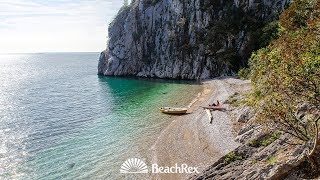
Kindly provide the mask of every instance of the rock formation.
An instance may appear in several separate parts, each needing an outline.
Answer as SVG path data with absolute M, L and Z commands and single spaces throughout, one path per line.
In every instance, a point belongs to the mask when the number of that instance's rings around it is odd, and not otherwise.
M 238 134 L 235 140 L 241 144 L 240 146 L 233 151 L 222 157 L 199 174 L 191 176 L 190 179 L 196 180 L 213 179 L 300 179 L 308 177 L 313 177 L 305 174 L 301 170 L 307 166 L 303 164 L 307 159 L 307 150 L 310 144 L 296 143 L 300 141 L 294 140 L 289 134 L 281 133 L 275 129 L 272 131 L 266 131 L 266 127 L 258 123 L 255 119 L 255 110 L 244 105 L 238 106 L 233 106 L 231 105 L 230 112 L 233 117 L 233 122 L 235 126 L 242 126 L 237 130 Z M 239 102 L 245 98 L 241 95 L 237 94 L 232 98 Z M 301 109 L 301 114 L 307 110 Z M 229 101 L 224 103 L 230 103 Z M 297 170 L 298 166 L 300 170 Z
M 98 74 L 102 75 L 121 76 L 131 76 L 165 78 L 182 79 L 204 79 L 232 73 L 236 72 L 239 68 L 245 66 L 248 58 L 253 50 L 256 48 L 257 40 L 259 35 L 258 31 L 266 24 L 276 19 L 288 3 L 289 0 L 135 0 L 128 6 L 123 7 L 110 25 L 108 30 L 109 34 L 109 42 L 106 50 L 101 53 L 98 70 Z

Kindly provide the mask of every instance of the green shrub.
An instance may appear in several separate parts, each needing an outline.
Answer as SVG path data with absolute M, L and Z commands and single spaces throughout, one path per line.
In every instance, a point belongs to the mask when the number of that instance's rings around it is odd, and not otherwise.
M 271 165 L 277 162 L 277 158 L 274 156 L 269 156 L 267 159 L 267 164 L 270 164 Z
M 228 100 L 229 103 L 233 105 L 237 105 L 237 103 L 238 99 L 233 96 L 230 96 Z
M 276 132 L 272 134 L 268 134 L 259 138 L 255 138 L 250 141 L 247 145 L 251 147 L 256 147 L 256 148 L 264 146 L 265 147 L 269 145 L 279 138 L 281 134 L 280 132 Z
M 278 21 L 274 21 L 269 23 L 268 23 L 263 26 L 258 28 L 254 31 L 253 30 L 250 34 L 253 41 L 252 44 L 254 50 L 257 50 L 265 47 L 269 45 L 272 40 L 274 40 L 278 38 L 281 31 L 281 28 Z
M 259 138 L 255 138 L 251 140 L 247 145 L 251 147 L 260 147 L 260 143 L 258 139 Z
M 270 137 L 265 139 L 260 142 L 261 145 L 264 146 L 268 146 L 269 145 L 279 138 L 281 134 L 280 132 L 275 132 L 277 133 L 273 133 Z
M 257 110 L 257 119 L 262 123 L 266 123 L 276 126 L 278 130 L 288 133 L 294 137 L 306 142 L 314 138 L 316 134 L 314 126 L 318 115 L 309 110 L 307 114 L 303 120 L 295 115 L 302 103 L 308 104 L 309 106 L 319 110 L 320 106 L 320 48 L 319 24 L 320 20 L 320 1 L 314 0 L 296 0 L 281 14 L 279 22 L 282 30 L 280 35 L 277 39 L 273 40 L 269 46 L 259 50 L 251 56 L 249 61 L 250 71 L 250 76 L 253 86 L 253 90 L 252 95 L 257 97 L 251 99 Z
M 242 102 L 242 100 L 240 100 L 236 97 L 240 94 L 238 93 L 234 93 L 233 95 L 229 96 L 227 102 L 228 100 L 228 103 L 234 106 L 239 106 Z
M 241 156 L 237 155 L 233 152 L 231 152 L 228 154 L 227 155 L 225 159 L 225 162 L 228 164 L 237 160 L 241 160 L 244 158 Z
M 255 159 L 251 161 L 251 164 L 256 164 L 258 161 Z
M 245 80 L 245 79 L 249 79 L 250 73 L 250 69 L 248 68 L 242 68 L 244 69 L 240 69 L 239 73 L 238 71 L 238 77 L 239 75 L 240 79 Z

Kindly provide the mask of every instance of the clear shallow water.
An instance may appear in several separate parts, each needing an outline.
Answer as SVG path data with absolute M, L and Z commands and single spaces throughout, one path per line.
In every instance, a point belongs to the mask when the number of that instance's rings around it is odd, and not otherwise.
M 172 120 L 167 116 L 159 113 L 158 108 L 165 105 L 186 106 L 197 94 L 201 87 L 187 83 L 168 81 L 154 81 L 142 79 L 135 79 L 102 77 L 96 76 L 99 53 L 51 53 L 47 54 L 22 54 L 0 55 L 0 179 L 108 179 L 120 178 L 119 168 L 123 161 L 132 157 L 146 157 L 146 151 L 152 144 L 161 131 Z

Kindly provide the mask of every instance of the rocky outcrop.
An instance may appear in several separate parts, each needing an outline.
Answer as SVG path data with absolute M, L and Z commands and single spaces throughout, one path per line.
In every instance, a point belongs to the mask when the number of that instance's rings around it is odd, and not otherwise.
M 237 93 L 229 98 L 230 99 L 224 103 L 232 103 L 237 106 L 231 106 L 230 112 L 233 117 L 235 126 L 239 125 L 242 127 L 237 130 L 238 134 L 235 140 L 241 144 L 237 149 L 222 157 L 204 170 L 200 174 L 190 177 L 190 179 L 202 180 L 203 179 L 301 179 L 301 177 L 309 177 L 300 172 L 298 168 L 303 169 L 307 160 L 307 153 L 310 143 L 303 143 L 296 140 L 288 134 L 280 133 L 275 129 L 273 130 L 255 122 L 255 113 L 254 109 L 241 105 L 239 106 L 238 102 L 245 98 Z M 310 172 L 308 169 L 306 172 Z M 300 110 L 304 111 L 305 109 Z
M 258 145 L 250 144 L 254 141 L 262 141 L 266 138 L 266 134 L 259 134 L 259 137 L 251 136 L 251 139 L 246 136 L 246 140 L 243 145 L 238 147 L 237 149 L 225 156 L 221 158 L 215 163 L 200 174 L 191 178 L 199 180 L 202 179 L 282 179 L 288 176 L 289 172 L 298 166 L 306 160 L 306 149 L 304 145 L 298 146 L 290 145 L 290 136 L 286 135 L 282 136 L 267 146 L 263 145 Z M 249 131 L 248 131 L 244 133 L 255 134 Z
M 101 53 L 99 64 L 98 73 L 102 75 L 129 76 L 186 79 L 203 79 L 232 73 L 241 66 L 245 65 L 248 57 L 257 44 L 256 37 L 259 31 L 265 24 L 277 18 L 278 14 L 283 10 L 289 0 L 134 0 L 129 7 L 123 7 L 109 27 L 109 40 L 107 50 Z

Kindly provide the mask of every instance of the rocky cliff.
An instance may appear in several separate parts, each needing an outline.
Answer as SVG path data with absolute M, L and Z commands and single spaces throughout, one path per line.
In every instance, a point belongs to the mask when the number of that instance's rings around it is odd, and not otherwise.
M 101 53 L 98 70 L 99 75 L 130 76 L 184 79 L 203 79 L 236 72 L 239 68 L 246 65 L 246 62 L 252 51 L 259 46 L 258 40 L 260 36 L 261 29 L 268 23 L 276 19 L 288 3 L 289 0 L 135 0 L 130 5 L 121 9 L 116 17 L 109 27 L 109 40 L 107 49 Z

